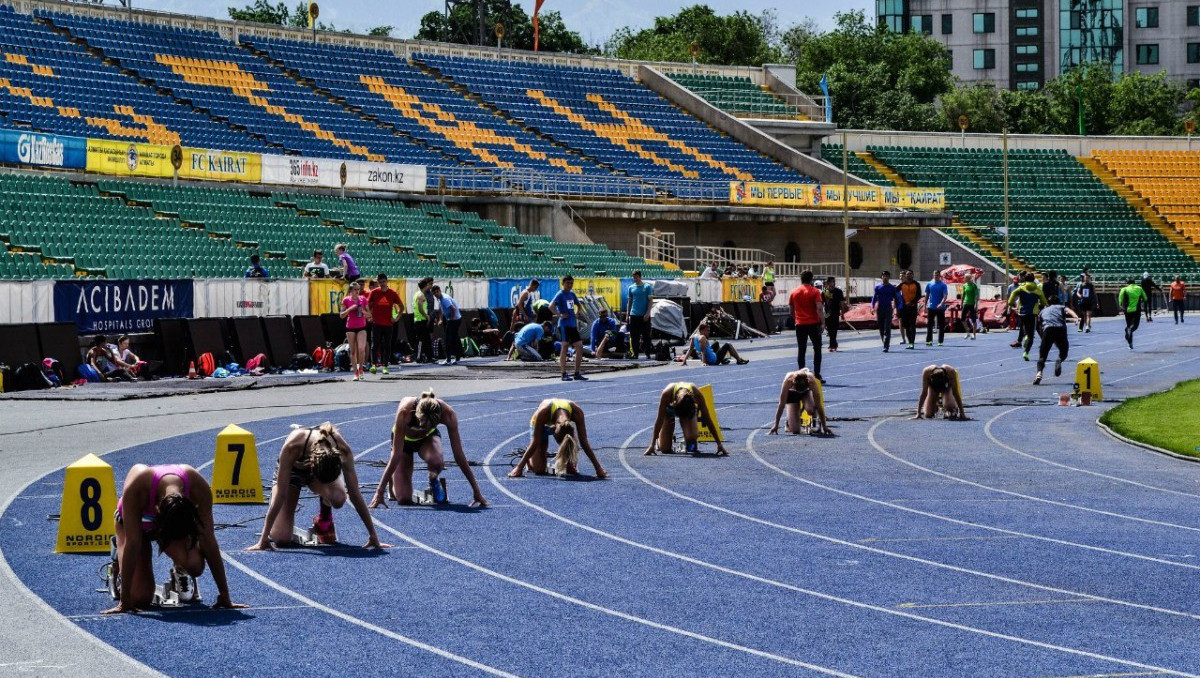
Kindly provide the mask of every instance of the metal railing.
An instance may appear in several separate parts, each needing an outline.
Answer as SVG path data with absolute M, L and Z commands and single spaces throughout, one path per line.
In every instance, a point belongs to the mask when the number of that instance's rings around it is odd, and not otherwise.
M 649 232 L 638 232 L 638 257 L 648 260 L 663 262 L 679 266 L 678 252 L 674 232 L 649 231 Z
M 812 97 L 763 91 L 759 93 L 725 89 L 688 89 L 695 94 L 726 113 L 741 118 L 823 121 L 825 116 L 824 97 Z

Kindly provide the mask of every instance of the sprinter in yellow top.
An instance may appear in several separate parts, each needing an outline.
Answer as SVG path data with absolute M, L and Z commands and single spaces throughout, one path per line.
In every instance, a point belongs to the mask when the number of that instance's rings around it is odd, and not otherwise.
M 667 385 L 662 391 L 650 444 L 644 454 L 653 455 L 656 451 L 667 453 L 672 452 L 675 418 L 679 419 L 687 453 L 698 455 L 699 424 L 702 419 L 716 434 L 716 428 L 710 421 L 710 407 L 699 387 L 690 382 L 678 382 Z M 718 455 L 728 455 L 718 435 L 716 442 Z
M 530 421 L 531 435 L 529 444 L 517 466 L 509 473 L 509 477 L 522 477 L 527 466 L 534 474 L 542 475 L 547 473 L 547 454 L 550 437 L 559 445 L 555 460 L 555 475 L 577 475 L 578 452 L 581 447 L 594 467 L 597 478 L 606 478 L 607 474 L 598 460 L 588 440 L 583 409 L 574 401 L 556 398 L 543 400 L 533 414 Z

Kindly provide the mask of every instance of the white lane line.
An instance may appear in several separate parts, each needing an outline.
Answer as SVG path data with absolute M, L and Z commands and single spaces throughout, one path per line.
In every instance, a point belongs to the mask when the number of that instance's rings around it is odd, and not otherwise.
M 1145 518 L 1038 497 L 991 486 L 932 469 L 902 458 L 888 451 L 875 440 L 874 432 L 880 425 L 893 419 L 889 417 L 873 425 L 868 432 L 869 442 L 879 453 L 893 460 L 933 476 L 963 484 L 979 489 L 1025 500 L 1134 522 L 1195 532 L 1200 532 L 1200 528 L 1176 523 Z M 1200 566 L 1185 565 L 1125 552 L 1095 547 L 1091 547 L 1110 553 L 1134 557 L 1143 557 L 1153 561 L 1191 568 L 1200 569 Z M 1073 542 L 1060 542 L 1066 544 Z
M 935 625 L 951 629 L 1083 657 L 1139 668 L 1163 671 L 1171 675 L 1188 676 L 1192 678 L 1200 678 L 1200 675 L 1183 672 L 1099 654 L 978 628 L 831 595 L 741 571 L 668 550 L 632 540 L 568 518 L 527 500 L 510 491 L 497 481 L 489 466 L 484 466 L 493 485 L 512 498 L 528 507 L 549 517 L 581 530 L 639 549 L 708 569 L 769 586 L 848 606 Z M 635 432 L 628 437 L 620 448 L 621 461 L 630 472 L 637 473 L 624 458 L 625 451 L 637 436 L 650 428 L 646 427 Z M 847 542 L 852 547 L 865 549 L 869 548 Z M 1073 592 L 1063 592 L 1069 595 L 1086 595 Z
M 999 440 L 992 432 L 992 426 L 1000 419 L 1014 412 L 1028 406 L 1017 406 L 996 415 L 987 421 L 983 429 L 987 438 L 996 445 L 1015 454 L 1056 467 L 1146 489 L 1177 495 L 1200 499 L 1200 495 L 1143 483 L 1129 479 L 1072 466 L 1041 457 L 1022 451 Z
M 225 561 L 252 578 L 269 587 L 310 607 L 346 622 L 396 641 L 487 673 L 492 675 L 516 678 L 516 675 L 453 653 L 381 627 L 315 601 L 264 576 L 234 558 L 227 551 L 221 551 Z
M 971 607 L 1016 606 L 1057 604 L 1078 603 L 1093 603 L 1098 601 L 1092 598 L 1073 598 L 1069 599 L 1039 600 L 1017 601 L 1002 601 L 955 603 L 924 604 L 916 603 L 902 603 L 896 607 L 900 609 L 958 608 Z

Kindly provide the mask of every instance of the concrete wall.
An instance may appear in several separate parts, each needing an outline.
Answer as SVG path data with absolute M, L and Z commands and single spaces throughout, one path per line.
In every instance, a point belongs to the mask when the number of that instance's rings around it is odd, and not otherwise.
M 832 166 L 815 159 L 715 107 L 655 68 L 643 65 L 639 67 L 639 77 L 643 84 L 712 127 L 728 135 L 737 141 L 787 166 L 795 169 L 824 183 L 842 183 L 842 173 Z M 808 123 L 815 135 L 823 138 L 831 129 L 829 125 Z M 856 177 L 851 177 L 851 184 L 861 185 L 867 183 Z
M 537 203 L 522 201 L 479 204 L 468 207 L 485 218 L 494 220 L 501 224 L 516 227 L 521 234 L 550 236 L 556 242 L 590 244 L 594 242 L 565 211 L 561 204 L 551 203 Z

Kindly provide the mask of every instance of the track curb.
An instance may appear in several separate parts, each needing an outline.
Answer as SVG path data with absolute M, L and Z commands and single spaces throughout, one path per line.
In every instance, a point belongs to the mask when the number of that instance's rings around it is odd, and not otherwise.
M 1138 447 L 1160 454 L 1182 460 L 1196 463 L 1200 463 L 1200 457 L 1195 457 L 1181 454 L 1162 448 L 1128 438 L 1114 431 L 1107 425 L 1101 422 L 1099 418 L 1096 421 L 1097 426 L 1107 435 L 1121 442 Z

